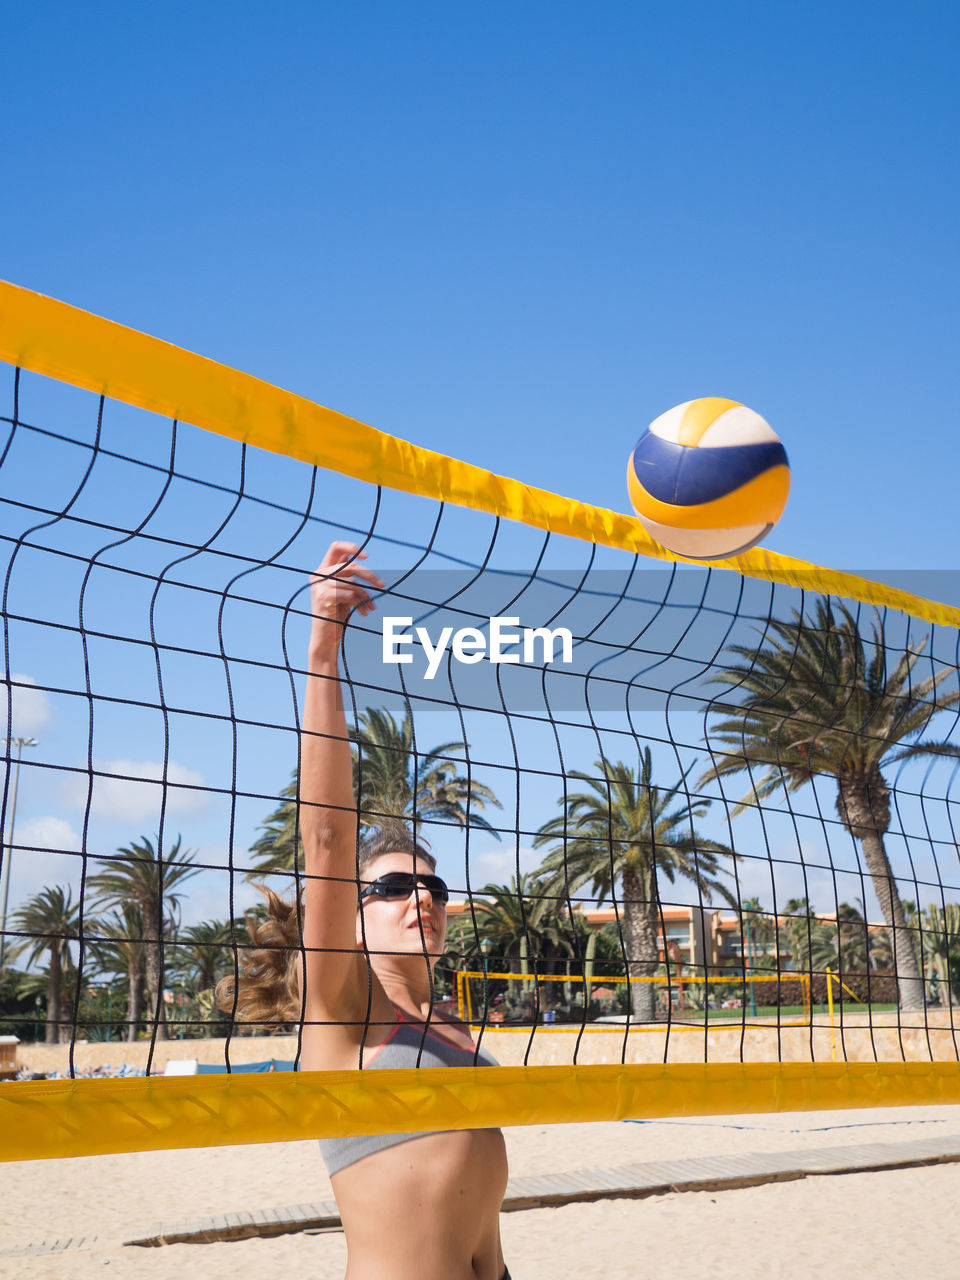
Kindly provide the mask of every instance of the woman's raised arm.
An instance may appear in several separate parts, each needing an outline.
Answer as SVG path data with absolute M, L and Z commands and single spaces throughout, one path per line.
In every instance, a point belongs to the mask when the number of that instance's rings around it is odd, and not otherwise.
M 357 888 L 356 883 L 356 847 L 358 823 L 351 757 L 338 668 L 339 649 L 347 619 L 353 610 L 365 616 L 375 608 L 368 588 L 384 586 L 378 576 L 358 563 L 366 556 L 354 543 L 333 542 L 311 580 L 312 625 L 308 653 L 308 672 L 302 724 L 300 762 L 300 824 L 305 860 L 303 935 L 306 958 L 306 1022 L 351 1021 L 367 1003 L 368 981 L 366 966 L 356 947 Z

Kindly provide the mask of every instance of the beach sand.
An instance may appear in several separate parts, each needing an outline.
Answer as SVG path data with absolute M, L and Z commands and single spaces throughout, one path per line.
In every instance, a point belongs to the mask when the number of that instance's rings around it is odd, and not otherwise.
M 925 1280 L 952 1280 L 960 1274 L 960 1165 L 817 1177 L 745 1188 L 604 1201 L 506 1213 L 501 1219 L 504 1252 L 514 1280 L 552 1280 L 600 1275 L 609 1280 L 674 1277 L 750 1280 L 809 1277 L 849 1280 L 852 1272 L 883 1280 L 922 1274 Z M 339 1230 L 207 1245 L 180 1244 L 151 1248 L 123 1246 L 123 1240 L 144 1235 L 160 1223 L 333 1199 L 315 1142 L 305 1142 L 0 1164 L 0 1250 L 66 1236 L 97 1236 L 94 1245 L 56 1253 L 0 1258 L 0 1277 L 114 1276 L 174 1280 L 193 1275 L 206 1280 L 284 1280 L 303 1275 L 315 1280 L 341 1280 L 347 1253 Z M 960 1108 L 938 1107 L 512 1128 L 505 1131 L 512 1176 L 615 1167 L 627 1163 L 752 1153 L 960 1136 Z

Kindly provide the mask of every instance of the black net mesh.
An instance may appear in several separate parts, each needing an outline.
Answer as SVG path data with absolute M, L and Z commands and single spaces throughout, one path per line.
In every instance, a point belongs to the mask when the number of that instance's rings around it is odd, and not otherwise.
M 298 1019 L 267 1025 L 233 1016 L 213 998 L 217 980 L 234 975 L 266 908 L 257 883 L 294 902 L 301 884 L 296 787 L 311 573 L 332 538 L 357 541 L 387 585 L 374 614 L 346 628 L 342 667 L 364 835 L 393 820 L 427 843 L 450 890 L 447 941 L 433 982 L 437 1016 L 461 1015 L 502 1063 L 958 1058 L 953 1008 L 960 987 L 960 895 L 955 820 L 958 634 L 899 614 L 697 566 L 670 566 L 347 479 L 9 370 L 0 467 L 6 738 L 3 811 L 0 1033 L 70 1044 L 63 1071 L 92 1071 L 88 1042 L 101 1041 L 101 1069 L 157 1070 L 212 1038 L 224 1067 L 300 1057 Z M 246 1037 L 287 1033 L 252 1054 Z M 142 1061 L 126 1045 L 148 1041 Z

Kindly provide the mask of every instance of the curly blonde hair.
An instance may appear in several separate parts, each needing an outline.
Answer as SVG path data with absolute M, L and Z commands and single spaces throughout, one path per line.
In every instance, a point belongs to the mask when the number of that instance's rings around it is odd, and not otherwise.
M 216 985 L 216 1004 L 240 1025 L 256 1025 L 299 1022 L 302 1016 L 300 981 L 303 965 L 303 947 L 301 931 L 303 900 L 287 900 L 262 883 L 255 887 L 265 896 L 267 907 L 265 919 L 248 912 L 247 925 L 254 945 L 237 951 L 237 971 L 221 979 Z M 405 830 L 390 826 L 361 847 L 358 866 L 359 876 L 376 859 L 392 853 L 408 853 L 436 869 L 436 859 Z

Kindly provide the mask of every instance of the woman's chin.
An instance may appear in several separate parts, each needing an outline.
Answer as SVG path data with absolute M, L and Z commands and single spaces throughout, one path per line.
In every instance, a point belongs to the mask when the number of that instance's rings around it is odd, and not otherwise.
M 410 953 L 421 955 L 425 952 L 432 957 L 439 957 L 443 952 L 443 939 L 432 931 L 424 929 L 421 937 L 419 930 L 412 931 L 408 944 Z

